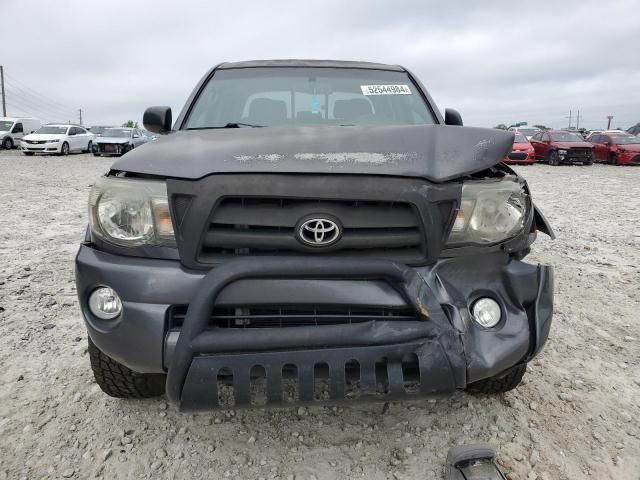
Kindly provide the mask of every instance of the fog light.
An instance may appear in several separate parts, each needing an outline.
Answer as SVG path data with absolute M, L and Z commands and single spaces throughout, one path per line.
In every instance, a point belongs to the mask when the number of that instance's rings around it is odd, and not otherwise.
M 100 287 L 92 292 L 89 298 L 89 307 L 93 315 L 104 320 L 110 320 L 119 316 L 122 311 L 122 304 L 120 298 L 114 290 L 108 287 Z
M 473 319 L 481 326 L 487 328 L 491 328 L 495 326 L 499 323 L 501 316 L 501 309 L 499 304 L 491 298 L 485 297 L 477 300 L 474 304 L 472 310 Z

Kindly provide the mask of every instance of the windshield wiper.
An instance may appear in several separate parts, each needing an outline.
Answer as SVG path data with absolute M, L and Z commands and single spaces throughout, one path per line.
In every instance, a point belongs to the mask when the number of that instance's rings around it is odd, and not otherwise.
M 239 122 L 232 122 L 228 123 L 221 127 L 217 126 L 197 127 L 190 127 L 185 130 L 200 130 L 213 129 L 236 128 L 246 127 L 257 128 L 261 128 L 265 126 L 259 125 L 243 123 Z
M 228 123 L 222 128 L 239 128 L 243 127 L 262 128 L 263 126 L 264 125 L 259 125 L 251 124 L 236 122 L 231 122 L 233 123 Z

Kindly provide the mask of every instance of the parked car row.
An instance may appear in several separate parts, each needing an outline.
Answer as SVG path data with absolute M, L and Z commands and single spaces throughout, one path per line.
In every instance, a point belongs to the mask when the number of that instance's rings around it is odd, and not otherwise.
M 623 131 L 616 130 L 593 133 L 585 140 L 580 133 L 560 130 L 538 131 L 529 140 L 521 130 L 514 130 L 514 143 L 511 152 L 505 157 L 504 162 L 511 164 L 531 164 L 537 162 L 546 162 L 554 166 L 565 164 L 574 164 L 591 165 L 595 161 L 618 165 L 640 165 L 640 137 L 631 134 Z
M 122 155 L 134 148 L 157 138 L 150 133 L 138 128 L 95 126 L 89 129 L 79 125 L 61 124 L 47 124 L 43 126 L 39 120 L 31 118 L 17 118 L 1 117 L 0 122 L 0 147 L 7 149 L 20 148 L 25 156 L 31 156 L 35 154 L 48 154 L 67 155 L 74 152 L 92 152 L 95 156 L 108 155 Z

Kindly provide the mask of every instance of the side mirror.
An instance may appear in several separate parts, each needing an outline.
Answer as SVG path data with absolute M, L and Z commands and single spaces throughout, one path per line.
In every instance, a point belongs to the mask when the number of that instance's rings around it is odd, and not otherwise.
M 463 126 L 463 122 L 460 114 L 457 110 L 446 108 L 445 111 L 445 125 Z
M 172 124 L 172 112 L 170 107 L 164 106 L 156 106 L 147 108 L 143 116 L 143 124 L 146 130 L 160 134 L 167 134 L 171 132 Z
M 604 144 L 606 146 L 611 146 L 611 142 L 607 141 L 605 141 Z
M 140 136 L 138 135 L 133 135 L 133 138 L 140 138 Z

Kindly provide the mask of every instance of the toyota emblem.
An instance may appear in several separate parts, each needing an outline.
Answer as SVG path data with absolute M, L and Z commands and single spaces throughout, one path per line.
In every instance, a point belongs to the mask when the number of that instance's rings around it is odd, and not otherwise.
M 325 217 L 318 217 L 306 220 L 301 223 L 298 228 L 298 239 L 303 243 L 309 246 L 316 247 L 328 246 L 338 241 L 342 233 L 342 228 L 337 222 Z

